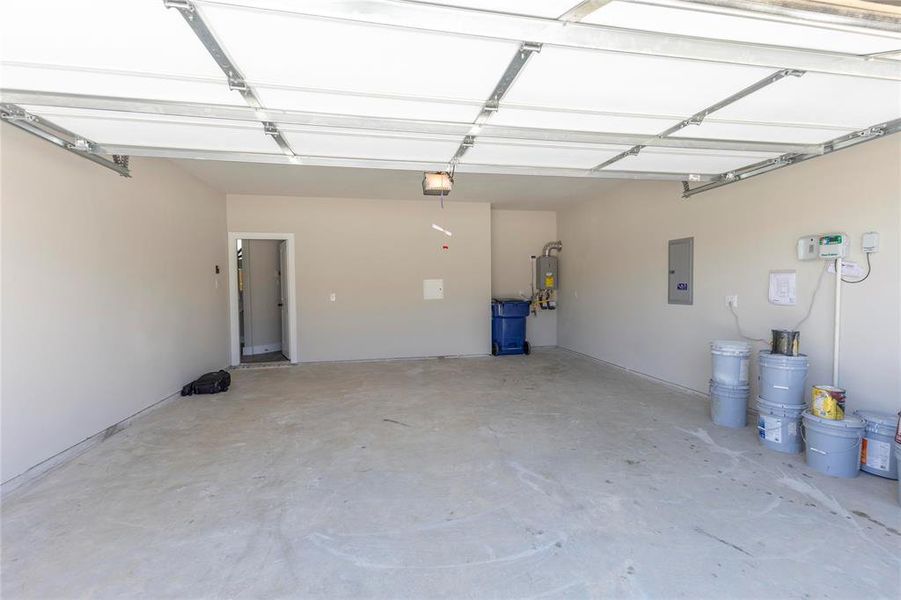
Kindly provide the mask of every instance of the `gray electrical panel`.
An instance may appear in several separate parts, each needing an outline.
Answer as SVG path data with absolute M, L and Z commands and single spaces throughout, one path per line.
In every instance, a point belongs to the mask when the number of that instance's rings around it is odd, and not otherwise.
M 668 250 L 668 261 L 669 265 L 668 276 L 668 304 L 693 305 L 693 238 L 683 238 L 669 241 Z
M 558 257 L 551 255 L 550 256 L 542 255 L 537 257 L 536 268 L 536 289 L 541 290 L 546 290 L 550 289 L 555 290 L 558 288 Z

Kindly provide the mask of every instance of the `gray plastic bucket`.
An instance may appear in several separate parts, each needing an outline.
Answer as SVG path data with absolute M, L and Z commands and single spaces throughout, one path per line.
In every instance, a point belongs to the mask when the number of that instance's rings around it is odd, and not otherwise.
M 790 356 L 778 354 L 773 354 L 769 351 L 763 349 L 758 356 L 758 370 L 759 396 L 767 401 L 787 405 L 794 405 L 805 404 L 805 385 L 809 363 L 806 355 Z
M 736 428 L 744 428 L 747 424 L 747 410 L 750 391 L 750 386 L 731 386 L 710 380 L 710 399 L 711 417 L 714 423 L 721 426 Z
M 850 478 L 858 476 L 860 468 L 860 453 L 861 443 L 866 426 L 865 420 L 851 415 L 842 420 L 825 419 L 814 415 L 807 410 L 802 413 L 804 428 L 804 438 L 807 446 L 806 461 L 809 466 L 827 475 Z
M 896 464 L 901 463 L 901 445 L 896 440 L 893 444 L 894 446 L 894 450 L 893 454 L 896 460 Z M 898 483 L 898 503 L 901 504 L 901 478 L 899 478 Z
M 717 383 L 735 386 L 749 384 L 749 364 L 751 352 L 751 346 L 748 342 L 739 341 L 717 340 L 710 343 L 712 362 L 712 380 Z
M 798 453 L 802 451 L 803 447 L 800 425 L 801 415 L 806 408 L 806 404 L 789 405 L 768 401 L 762 398 L 757 398 L 758 420 L 757 425 L 759 439 L 762 445 L 774 451 L 786 453 Z
M 861 449 L 861 469 L 872 474 L 891 479 L 898 479 L 898 463 L 893 451 L 894 438 L 898 417 L 894 414 L 875 411 L 858 410 L 853 413 L 867 422 Z

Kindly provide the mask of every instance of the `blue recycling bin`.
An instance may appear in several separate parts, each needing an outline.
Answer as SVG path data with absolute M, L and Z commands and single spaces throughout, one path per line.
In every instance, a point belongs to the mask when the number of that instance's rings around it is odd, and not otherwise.
M 530 311 L 530 302 L 519 299 L 493 299 L 492 304 L 492 355 L 496 356 L 501 355 L 530 354 L 530 346 L 526 338 L 526 319 Z

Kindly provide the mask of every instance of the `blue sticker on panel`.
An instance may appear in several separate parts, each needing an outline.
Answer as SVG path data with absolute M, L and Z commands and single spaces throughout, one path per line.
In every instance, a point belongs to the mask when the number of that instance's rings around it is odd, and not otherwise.
M 683 291 L 688 289 L 688 283 L 682 282 L 681 282 L 677 284 L 677 290 Z

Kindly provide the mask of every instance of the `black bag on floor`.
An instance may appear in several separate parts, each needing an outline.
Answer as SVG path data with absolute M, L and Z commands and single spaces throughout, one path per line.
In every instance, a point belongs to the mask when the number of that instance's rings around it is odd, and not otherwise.
M 226 371 L 220 370 L 221 371 L 206 373 L 194 381 L 184 386 L 181 391 L 181 396 L 186 396 L 195 394 L 213 394 L 227 391 L 231 382 L 230 374 Z

